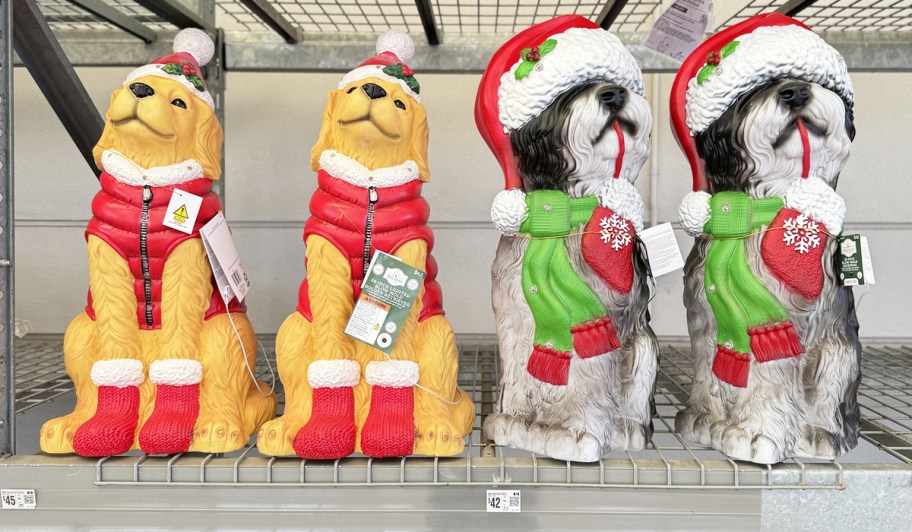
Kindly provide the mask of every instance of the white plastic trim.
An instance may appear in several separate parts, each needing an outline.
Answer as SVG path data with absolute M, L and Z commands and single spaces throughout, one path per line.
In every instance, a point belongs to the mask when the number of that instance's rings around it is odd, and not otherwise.
M 375 361 L 368 364 L 365 371 L 365 378 L 368 384 L 372 386 L 379 386 L 397 388 L 413 386 L 417 384 L 419 376 L 419 368 L 417 363 L 411 361 L 397 360 L 388 360 L 384 361 Z
M 607 31 L 600 29 L 571 28 L 563 33 L 551 36 L 541 40 L 553 39 L 558 42 L 554 50 L 542 57 L 530 74 L 521 80 L 515 80 L 515 71 L 522 62 L 521 58 L 502 76 L 498 93 L 499 119 L 507 133 L 520 128 L 532 118 L 538 115 L 553 102 L 556 97 L 573 87 L 593 81 L 604 81 L 622 86 L 642 96 L 644 92 L 644 85 L 641 71 L 635 59 L 617 37 Z M 542 42 L 529 42 L 528 47 L 538 46 Z
M 137 68 L 128 75 L 124 82 L 125 85 L 141 77 L 147 76 L 164 77 L 179 82 L 193 94 L 205 102 L 210 108 L 214 110 L 214 102 L 208 90 L 201 92 L 195 87 L 183 76 L 177 76 L 169 74 L 162 70 L 163 64 L 148 64 Z
M 144 381 L 144 375 L 143 364 L 139 360 L 131 359 L 115 359 L 111 360 L 101 360 L 94 363 L 90 371 L 90 376 L 93 383 L 97 386 L 114 386 L 120 388 L 132 386 L 137 386 Z
M 373 186 L 377 188 L 384 188 L 401 185 L 419 179 L 419 170 L 417 165 L 414 161 L 408 160 L 395 166 L 371 170 L 355 160 L 334 150 L 326 150 L 321 153 L 320 160 L 320 167 L 331 175 L 350 184 L 362 187 Z
M 599 194 L 600 203 L 604 207 L 610 209 L 630 222 L 638 233 L 642 231 L 644 226 L 643 220 L 645 211 L 644 202 L 633 184 L 622 178 L 611 178 L 606 181 Z
M 528 209 L 525 200 L 525 193 L 519 189 L 510 189 L 499 192 L 495 197 L 491 209 L 491 219 L 496 229 L 502 234 L 506 236 L 515 236 L 519 230 L 522 223 L 528 215 Z
M 202 378 L 202 367 L 199 361 L 188 359 L 166 359 L 152 362 L 149 369 L 149 377 L 152 382 L 156 384 L 173 385 L 191 385 L 200 383 Z
M 354 69 L 343 76 L 338 85 L 339 90 L 353 82 L 369 78 L 377 78 L 389 82 L 399 84 L 406 94 L 420 104 L 421 100 L 418 94 L 413 91 L 404 81 L 400 79 L 387 74 L 382 71 L 386 65 L 365 65 Z
M 786 207 L 796 210 L 815 220 L 824 224 L 830 233 L 840 233 L 846 212 L 846 206 L 842 197 L 822 179 L 813 176 L 805 179 L 799 179 L 792 184 L 783 196 Z
M 705 225 L 709 220 L 711 215 L 710 206 L 711 195 L 704 191 L 693 191 L 684 196 L 679 208 L 679 219 L 682 227 L 689 236 L 698 237 L 703 235 L 703 229 Z
M 308 382 L 312 388 L 332 388 L 353 387 L 359 383 L 361 370 L 360 366 L 357 362 L 349 360 L 319 360 L 311 363 L 307 368 L 308 376 Z
M 686 122 L 692 134 L 702 132 L 725 112 L 728 108 L 741 94 L 770 80 L 783 79 L 796 79 L 818 84 L 837 93 L 851 109 L 854 103 L 854 89 L 844 60 L 840 53 L 812 31 L 794 25 L 786 26 L 761 27 L 748 34 L 735 38 L 740 43 L 731 54 L 722 60 L 714 72 L 700 85 L 695 77 L 690 80 L 686 94 Z
M 192 158 L 172 165 L 149 168 L 144 168 L 131 160 L 124 155 L 114 150 L 104 150 L 101 160 L 104 170 L 121 183 L 134 186 L 164 186 L 177 185 L 195 179 L 204 177 L 203 170 L 200 164 Z

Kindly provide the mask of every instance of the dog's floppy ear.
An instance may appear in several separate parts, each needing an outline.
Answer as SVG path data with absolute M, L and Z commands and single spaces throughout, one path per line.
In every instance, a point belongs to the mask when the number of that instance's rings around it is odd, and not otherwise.
M 93 149 L 93 156 L 96 167 L 100 170 L 103 170 L 101 159 L 103 152 L 110 147 L 113 141 L 111 130 L 109 126 L 110 122 L 110 110 L 119 91 L 124 89 L 122 87 L 111 92 L 109 105 L 105 115 L 105 125 L 102 134 Z
M 328 100 L 323 115 L 321 128 L 316 142 L 311 151 L 311 163 L 313 171 L 318 171 L 320 156 L 324 150 L 334 149 L 335 119 L 335 108 L 339 98 L 340 90 L 331 90 L 328 94 Z
M 409 148 L 408 158 L 412 160 L 417 164 L 421 181 L 425 182 L 429 181 L 430 177 L 428 162 L 427 158 L 429 135 L 429 130 L 426 113 L 423 107 L 419 105 L 413 105 L 415 116 L 415 122 L 412 133 L 411 144 Z
M 223 130 L 214 112 L 202 111 L 203 117 L 200 121 L 197 133 L 197 144 L 194 157 L 201 166 L 205 177 L 214 180 L 218 179 L 221 174 L 222 147 L 224 135 Z

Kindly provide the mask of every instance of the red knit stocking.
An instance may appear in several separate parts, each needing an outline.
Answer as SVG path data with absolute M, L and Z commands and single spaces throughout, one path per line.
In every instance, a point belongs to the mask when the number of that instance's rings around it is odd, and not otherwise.
M 156 397 L 153 413 L 140 430 L 139 441 L 142 451 L 148 454 L 171 454 L 189 451 L 193 432 L 200 411 L 199 396 L 199 384 L 181 385 L 156 384 Z
M 74 451 L 81 456 L 93 457 L 117 455 L 127 452 L 132 448 L 138 423 L 140 398 L 138 386 L 117 387 L 113 386 L 98 386 L 98 403 L 95 415 L 78 428 L 75 434 L 73 444 Z
M 364 454 L 374 457 L 396 457 L 409 455 L 413 452 L 415 439 L 414 406 L 414 394 L 412 386 L 400 387 L 388 387 L 374 385 L 372 389 L 371 403 L 368 416 L 362 429 L 361 440 L 361 449 Z
M 344 387 L 330 388 L 313 388 L 312 395 L 313 405 L 310 419 L 297 433 L 293 445 L 296 454 L 302 458 L 317 459 L 334 459 L 346 456 L 354 452 L 356 433 L 354 418 L 354 395 L 352 387 Z

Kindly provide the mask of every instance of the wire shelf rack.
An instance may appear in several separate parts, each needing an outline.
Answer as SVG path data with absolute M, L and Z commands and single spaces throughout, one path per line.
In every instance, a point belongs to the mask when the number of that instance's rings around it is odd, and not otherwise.
M 801 10 L 797 17 L 816 31 L 831 30 L 870 31 L 912 31 L 912 0 L 817 0 Z M 788 3 L 788 0 L 750 0 L 748 3 L 723 23 L 720 27 L 726 27 L 758 14 L 774 11 Z
M 473 432 L 467 438 L 466 450 L 459 456 L 442 458 L 410 457 L 399 459 L 377 459 L 356 455 L 331 462 L 259 455 L 253 442 L 235 453 L 217 454 L 190 453 L 171 456 L 153 456 L 137 453 L 102 459 L 95 464 L 97 485 L 144 484 L 287 486 L 370 485 L 458 485 L 475 484 L 647 488 L 738 489 L 843 488 L 843 467 L 838 461 L 791 460 L 771 467 L 731 460 L 719 452 L 684 439 L 674 433 L 674 416 L 686 400 L 693 365 L 688 346 L 680 342 L 663 342 L 656 394 L 655 434 L 644 451 L 611 453 L 596 463 L 587 464 L 559 461 L 495 445 L 484 437 L 481 430 L 485 416 L 493 412 L 498 392 L 498 358 L 496 340 L 491 336 L 465 337 L 459 339 L 460 362 L 459 383 L 475 401 L 477 414 Z M 864 379 L 858 395 L 863 415 L 862 438 L 901 462 L 912 465 L 912 347 L 874 344 L 866 347 L 863 362 Z M 29 336 L 16 342 L 16 412 L 21 415 L 49 401 L 73 401 L 72 385 L 63 368 L 60 336 Z M 274 357 L 274 336 L 260 339 L 270 359 Z M 264 356 L 260 356 L 257 375 L 269 377 Z M 280 413 L 284 406 L 284 393 L 278 384 Z
M 100 32 L 107 31 L 120 32 L 119 28 L 68 0 L 37 0 L 40 9 L 50 26 L 56 31 L 66 30 Z M 154 30 L 169 30 L 176 31 L 177 28 L 131 0 L 108 0 L 104 2 L 109 6 Z

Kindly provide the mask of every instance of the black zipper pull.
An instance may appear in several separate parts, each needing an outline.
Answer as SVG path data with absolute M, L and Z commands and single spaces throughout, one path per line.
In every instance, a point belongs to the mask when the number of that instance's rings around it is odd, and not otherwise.
M 371 257 L 370 258 L 370 253 L 372 234 L 373 218 L 375 205 L 379 198 L 379 195 L 375 187 L 371 186 L 368 189 L 368 200 L 369 200 L 365 225 L 365 234 L 363 258 L 363 264 L 362 279 L 366 277 Z

